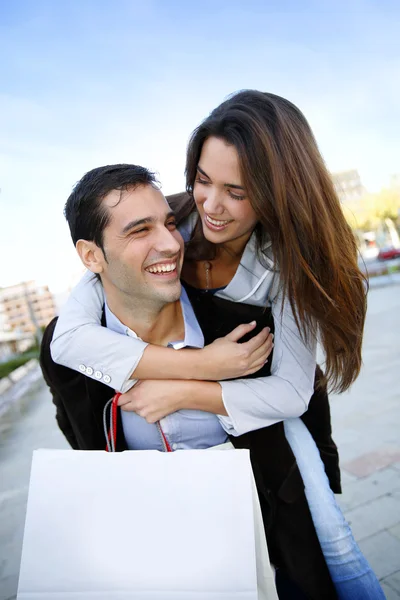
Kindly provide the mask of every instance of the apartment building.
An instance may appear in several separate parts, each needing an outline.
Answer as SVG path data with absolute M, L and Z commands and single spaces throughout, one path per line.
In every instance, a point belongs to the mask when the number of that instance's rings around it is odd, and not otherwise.
M 0 289 L 0 321 L 4 331 L 15 331 L 23 333 L 35 333 L 38 327 L 45 327 L 55 315 L 55 306 L 53 297 L 47 286 L 40 286 L 34 281 L 20 283 L 16 285 Z
M 334 185 L 337 193 L 341 202 L 345 204 L 348 203 L 353 203 L 361 200 L 365 194 L 365 188 L 362 183 L 360 176 L 357 170 L 350 170 L 331 174 Z

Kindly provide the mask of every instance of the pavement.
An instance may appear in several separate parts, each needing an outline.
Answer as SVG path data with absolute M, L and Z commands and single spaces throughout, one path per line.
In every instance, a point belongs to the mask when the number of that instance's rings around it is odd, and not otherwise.
M 334 438 L 339 448 L 343 481 L 343 493 L 338 499 L 357 541 L 381 582 L 388 600 L 400 600 L 400 360 L 400 284 L 393 284 L 370 288 L 368 310 L 363 350 L 363 366 L 360 376 L 348 392 L 331 399 Z
M 344 493 L 338 498 L 360 546 L 381 582 L 388 600 L 400 600 L 400 361 L 400 285 L 393 281 L 389 284 L 372 288 L 369 294 L 369 303 L 363 352 L 364 364 L 359 378 L 348 393 L 331 397 L 334 436 L 340 451 Z M 56 426 L 50 395 L 44 383 L 37 382 L 32 390 L 25 394 L 16 407 L 1 419 L 0 446 L 0 600 L 14 600 L 16 596 L 32 451 L 38 448 L 66 448 L 67 444 Z
M 42 375 L 38 360 L 32 359 L 27 363 L 17 368 L 7 377 L 3 377 L 0 381 L 0 434 L 2 426 L 2 415 L 8 412 L 11 406 L 19 405 L 20 399 L 24 403 L 24 398 L 34 386 L 37 381 L 42 379 Z M 8 418 L 5 422 L 7 427 Z

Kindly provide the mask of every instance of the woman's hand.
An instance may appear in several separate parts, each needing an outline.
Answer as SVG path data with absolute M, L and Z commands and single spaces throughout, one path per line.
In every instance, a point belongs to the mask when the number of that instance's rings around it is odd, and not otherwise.
M 182 408 L 181 402 L 184 397 L 188 395 L 189 387 L 193 382 L 180 380 L 147 380 L 145 381 L 140 381 L 127 392 L 120 396 L 118 403 L 122 410 L 135 412 L 149 423 L 154 423 L 168 415 Z
M 207 379 L 215 381 L 219 380 L 239 378 L 256 372 L 265 364 L 273 348 L 273 334 L 271 334 L 269 328 L 265 328 L 253 338 L 244 343 L 237 343 L 241 338 L 254 329 L 256 323 L 254 320 L 252 323 L 240 325 L 223 338 L 219 338 L 200 351 L 201 359 L 198 363 L 198 379 Z
M 227 415 L 222 399 L 222 392 L 220 384 L 216 382 L 181 380 L 148 380 L 139 382 L 127 392 L 120 396 L 118 403 L 122 410 L 135 412 L 149 423 L 154 423 L 168 415 L 182 409 L 200 410 L 221 415 Z

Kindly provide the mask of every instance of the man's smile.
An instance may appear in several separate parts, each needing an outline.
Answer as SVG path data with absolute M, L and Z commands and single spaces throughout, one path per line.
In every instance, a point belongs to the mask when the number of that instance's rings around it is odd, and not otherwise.
M 145 271 L 153 275 L 160 275 L 164 277 L 168 276 L 175 277 L 177 276 L 177 269 L 178 259 L 168 260 L 160 261 L 149 266 L 145 268 Z

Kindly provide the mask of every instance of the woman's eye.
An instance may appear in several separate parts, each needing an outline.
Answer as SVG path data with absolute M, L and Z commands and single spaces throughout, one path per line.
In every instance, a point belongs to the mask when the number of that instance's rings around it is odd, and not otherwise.
M 205 185 L 209 184 L 209 181 L 206 180 L 199 177 L 197 177 L 196 180 L 196 182 L 201 184 Z
M 242 195 L 238 195 L 233 193 L 230 191 L 228 192 L 231 198 L 237 200 L 244 200 L 246 196 Z
M 172 222 L 167 223 L 167 227 L 172 230 L 176 229 L 177 224 L 176 223 L 175 221 L 170 221 Z

